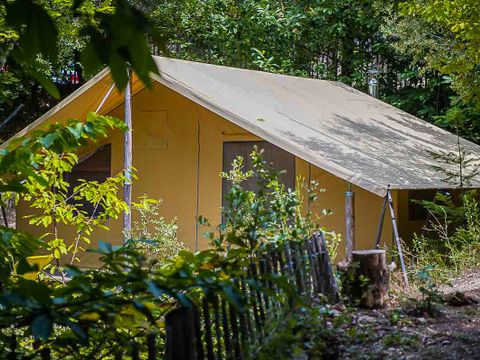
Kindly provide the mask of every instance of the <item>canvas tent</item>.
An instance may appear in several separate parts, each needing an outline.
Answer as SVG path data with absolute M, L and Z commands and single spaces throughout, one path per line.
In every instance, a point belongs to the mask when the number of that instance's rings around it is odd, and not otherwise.
M 154 79 L 258 136 L 333 174 L 380 196 L 385 196 L 388 185 L 391 189 L 438 189 L 451 187 L 434 168 L 435 162 L 430 153 L 457 152 L 457 143 L 454 135 L 339 82 L 294 77 L 162 58 L 155 58 L 161 74 Z M 468 151 L 480 154 L 478 146 L 462 139 L 462 144 Z M 480 186 L 480 179 L 474 179 L 472 187 Z
M 134 77 L 132 82 L 133 134 L 133 165 L 140 169 L 140 180 L 132 187 L 150 195 L 158 189 L 158 196 L 168 200 L 168 217 L 177 216 L 187 229 L 182 235 L 188 245 L 188 238 L 195 237 L 195 244 L 199 242 L 195 214 L 205 212 L 217 219 L 221 202 L 221 180 L 214 180 L 222 169 L 222 157 L 220 144 L 230 141 L 255 141 L 264 140 L 295 156 L 295 173 L 310 179 L 316 176 L 331 187 L 332 197 L 325 202 L 325 206 L 337 209 L 333 223 L 336 231 L 344 232 L 344 193 L 349 183 L 353 184 L 357 193 L 357 226 L 365 227 L 365 240 L 360 247 L 368 247 L 374 240 L 380 208 L 387 189 L 391 189 L 397 212 L 408 211 L 408 190 L 449 189 L 453 185 L 445 181 L 445 176 L 434 169 L 437 164 L 432 154 L 458 151 L 456 136 L 343 84 L 337 82 L 302 78 L 158 57 L 154 57 L 160 74 L 151 76 L 155 81 L 152 89 L 147 89 Z M 114 88 L 109 73 L 105 70 L 17 135 L 24 135 L 34 129 L 72 117 L 82 119 L 89 110 L 122 118 L 124 96 Z M 112 172 L 121 170 L 123 143 L 119 134 L 112 134 Z M 468 153 L 480 154 L 480 147 L 461 138 L 461 143 Z M 480 178 L 470 181 L 470 187 L 480 187 Z M 179 207 L 181 203 L 192 203 L 187 211 Z M 384 233 L 391 237 L 391 227 L 387 224 Z M 25 207 L 20 209 L 19 215 L 29 213 Z M 26 227 L 20 219 L 19 227 Z M 405 229 L 411 225 L 405 220 Z M 153 182 L 151 175 L 157 176 Z

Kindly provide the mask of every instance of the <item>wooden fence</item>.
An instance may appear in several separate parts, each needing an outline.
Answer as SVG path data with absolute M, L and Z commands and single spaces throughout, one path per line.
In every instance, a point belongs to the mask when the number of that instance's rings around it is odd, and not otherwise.
M 321 298 L 337 303 L 339 296 L 323 234 L 319 233 L 302 243 L 293 241 L 259 254 L 247 270 L 247 277 L 235 280 L 237 291 L 241 293 L 244 305 L 242 309 L 216 295 L 203 298 L 196 306 L 176 308 L 167 314 L 165 320 L 166 325 L 165 354 L 166 360 L 240 360 L 255 357 L 255 350 L 269 334 L 268 321 L 285 315 L 297 301 L 310 303 Z M 130 354 L 117 354 L 115 359 L 130 358 L 134 360 L 142 358 L 155 359 L 159 357 L 153 333 L 147 337 L 144 342 L 133 342 Z
M 319 233 L 304 242 L 292 241 L 275 246 L 256 254 L 242 278 L 235 279 L 234 292 L 240 295 L 241 304 L 234 301 L 228 301 L 216 294 L 204 295 L 194 306 L 174 308 L 165 315 L 166 334 L 151 333 L 143 337 L 139 337 L 127 344 L 121 344 L 118 349 L 114 349 L 109 353 L 116 359 L 151 360 L 161 358 L 169 360 L 239 360 L 255 358 L 255 349 L 259 348 L 266 337 L 271 335 L 269 324 L 283 317 L 299 302 L 305 304 L 322 299 L 336 303 L 339 299 L 337 286 L 333 273 L 323 233 Z M 49 349 L 44 348 L 39 355 L 41 359 L 49 360 L 53 357 Z
M 245 306 L 242 311 L 232 304 L 219 297 L 203 298 L 201 306 L 190 308 L 179 308 L 169 313 L 166 317 L 167 336 L 166 341 L 166 356 L 167 360 L 236 359 L 254 358 L 254 351 L 268 334 L 267 321 L 284 315 L 293 304 L 295 298 L 305 302 L 311 302 L 323 297 L 333 302 L 338 301 L 338 293 L 323 234 L 319 234 L 303 242 L 287 242 L 284 246 L 274 248 L 258 256 L 255 262 L 251 263 L 248 272 L 249 281 L 242 279 L 237 280 L 238 290 L 242 293 Z M 288 286 L 296 294 L 287 294 L 274 279 L 283 278 Z

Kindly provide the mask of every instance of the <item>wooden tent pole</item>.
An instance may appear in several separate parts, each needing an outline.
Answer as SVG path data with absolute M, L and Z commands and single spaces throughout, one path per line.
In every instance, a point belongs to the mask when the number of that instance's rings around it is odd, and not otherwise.
M 131 194 L 132 178 L 131 174 L 132 168 L 132 122 L 131 89 L 131 82 L 132 74 L 130 69 L 128 76 L 129 79 L 125 91 L 125 101 L 124 116 L 127 129 L 124 133 L 124 168 L 126 180 L 124 186 L 124 200 L 128 206 L 129 210 L 124 213 L 123 220 L 123 225 L 124 243 L 129 239 L 131 230 Z
M 352 252 L 355 248 L 355 195 L 353 191 L 350 183 L 348 183 L 348 188 L 345 194 L 345 220 L 346 230 L 345 234 L 346 242 L 346 249 L 345 253 L 347 260 L 351 259 Z
M 381 240 L 381 236 L 383 228 L 383 224 L 385 216 L 386 208 L 388 201 L 388 197 L 386 196 L 385 195 L 384 200 L 382 206 L 378 224 L 376 237 L 375 248 L 378 249 L 379 249 Z
M 388 187 L 387 192 L 387 196 L 392 222 L 392 226 L 395 240 L 400 261 L 402 273 L 403 280 L 404 290 L 409 290 L 409 285 L 404 259 L 401 245 L 401 241 L 399 236 L 397 224 L 394 207 L 393 205 L 393 201 L 390 189 Z

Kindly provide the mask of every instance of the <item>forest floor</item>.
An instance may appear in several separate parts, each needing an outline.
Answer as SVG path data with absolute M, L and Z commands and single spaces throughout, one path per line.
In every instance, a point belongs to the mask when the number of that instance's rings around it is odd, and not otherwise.
M 285 318 L 281 325 L 276 328 L 276 336 L 272 336 L 259 352 L 259 359 L 293 360 L 317 360 L 321 359 L 332 360 L 389 359 L 480 360 L 480 269 L 453 280 L 451 286 L 440 287 L 439 292 L 435 292 L 435 300 L 429 308 L 424 300 L 413 292 L 407 295 L 393 289 L 389 307 L 379 310 L 367 310 L 346 306 L 342 304 L 309 306 L 302 307 Z
M 383 310 L 355 310 L 350 312 L 351 322 L 346 324 L 343 330 L 354 335 L 344 337 L 339 346 L 338 359 L 444 359 L 461 360 L 480 359 L 480 269 L 466 274 L 451 282 L 451 286 L 442 286 L 440 290 L 446 302 L 438 307 L 438 314 L 434 316 L 416 313 L 414 317 L 406 304 Z

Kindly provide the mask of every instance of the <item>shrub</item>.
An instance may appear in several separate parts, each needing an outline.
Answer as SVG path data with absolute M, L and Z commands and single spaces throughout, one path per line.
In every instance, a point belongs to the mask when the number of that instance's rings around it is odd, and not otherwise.
M 138 203 L 132 203 L 132 211 L 138 214 L 138 220 L 133 221 L 131 232 L 127 236 L 137 249 L 142 254 L 151 262 L 161 262 L 165 260 L 174 258 L 180 251 L 185 249 L 185 245 L 177 238 L 178 225 L 176 219 L 169 222 L 162 216 L 159 215 L 159 209 L 163 200 L 150 199 L 145 195 L 140 198 Z
M 84 245 L 90 245 L 90 236 L 95 229 L 107 229 L 106 220 L 110 218 L 116 219 L 125 211 L 129 211 L 128 206 L 118 195 L 126 179 L 123 172 L 107 178 L 104 182 L 80 180 L 78 185 L 73 186 L 67 181 L 68 175 L 79 161 L 78 156 L 72 152 L 58 152 L 44 148 L 36 157 L 35 161 L 43 166 L 34 169 L 33 173 L 27 177 L 24 185 L 26 191 L 20 195 L 21 199 L 29 203 L 30 207 L 35 210 L 33 215 L 27 216 L 31 225 L 39 226 L 48 231 L 43 238 L 54 262 L 47 265 L 53 275 L 58 270 L 64 280 L 65 272 L 59 260 L 63 257 L 66 264 L 72 265 L 80 261 L 78 257 L 79 252 L 85 251 Z M 75 235 L 72 239 L 64 239 L 59 230 L 60 225 L 72 228 Z M 89 212 L 84 208 L 85 204 L 91 205 L 93 211 Z
M 430 276 L 437 281 L 445 281 L 462 272 L 480 266 L 480 207 L 475 197 L 476 192 L 463 194 L 462 206 L 454 206 L 450 201 L 441 205 L 437 203 L 434 208 L 429 206 L 431 220 L 427 224 L 425 235 L 415 235 L 412 244 L 414 258 L 411 262 L 412 272 L 426 268 L 430 268 Z M 454 214 L 453 219 L 448 216 Z
M 268 170 L 260 154 L 253 152 L 254 168 L 251 174 L 258 177 L 259 190 L 255 192 L 243 189 L 240 182 L 236 182 L 228 196 L 228 204 L 224 210 L 225 224 L 219 226 L 219 235 L 210 234 L 214 248 L 194 253 L 182 249 L 173 258 L 164 260 L 160 266 L 145 266 L 146 248 L 139 247 L 137 241 L 131 241 L 122 246 L 114 246 L 101 242 L 96 252 L 101 255 L 102 268 L 81 271 L 73 265 L 68 268 L 72 279 L 61 286 L 54 286 L 43 280 L 35 281 L 23 278 L 21 274 L 31 269 L 24 259 L 46 243 L 12 230 L 3 230 L 0 245 L 3 256 L 0 263 L 1 272 L 0 315 L 0 357 L 12 356 L 13 351 L 20 357 L 30 357 L 48 348 L 55 358 L 112 358 L 115 352 L 125 352 L 131 340 L 150 332 L 164 332 L 163 316 L 174 306 L 192 306 L 202 295 L 221 297 L 240 311 L 247 300 L 236 282 L 241 278 L 251 291 L 261 291 L 289 307 L 298 294 L 292 291 L 292 285 L 280 276 L 263 278 L 261 273 L 252 276 L 248 267 L 262 252 L 274 249 L 283 251 L 287 241 L 304 241 L 314 229 L 313 221 L 300 213 L 301 201 L 297 191 L 286 189 L 278 180 L 278 176 Z M 138 204 L 141 219 L 134 227 L 132 238 L 158 238 L 164 241 L 175 241 L 176 224 L 156 217 L 159 202 L 143 198 Z M 261 285 L 274 282 L 276 287 L 275 292 Z M 17 274 L 12 271 L 12 262 L 17 264 Z M 236 171 L 242 165 L 239 159 Z

